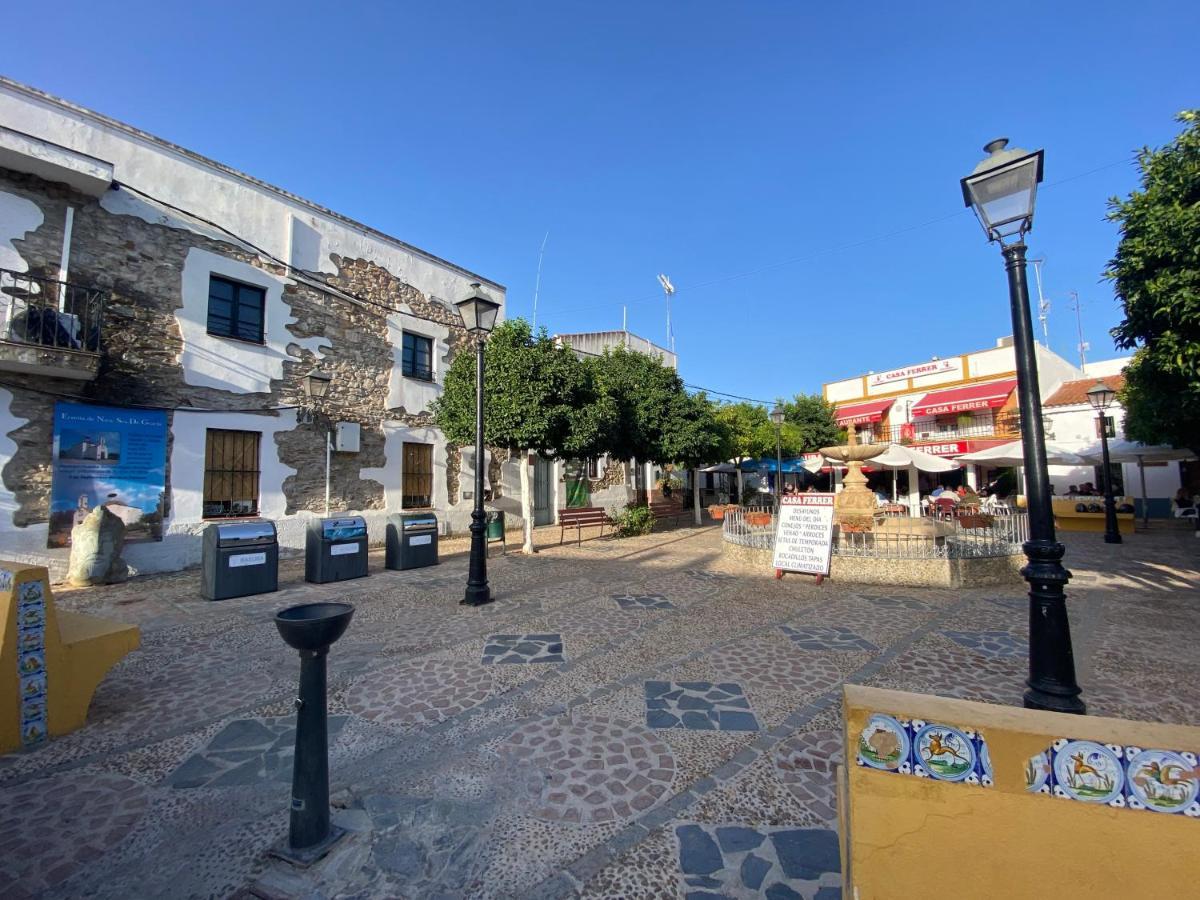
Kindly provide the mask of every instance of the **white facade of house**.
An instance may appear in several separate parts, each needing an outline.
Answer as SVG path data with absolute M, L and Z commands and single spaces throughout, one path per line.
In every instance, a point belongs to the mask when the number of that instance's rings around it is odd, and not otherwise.
M 336 276 L 333 256 L 372 263 L 453 313 L 453 302 L 467 295 L 476 281 L 503 304 L 503 286 L 323 207 L 114 120 L 7 79 L 0 79 L 0 168 L 71 186 L 93 197 L 105 211 L 244 248 L 252 245 L 300 270 Z M 294 319 L 284 289 L 295 275 L 279 266 L 258 267 L 200 248 L 192 249 L 180 275 L 183 303 L 174 316 L 183 342 L 178 361 L 186 384 L 236 397 L 261 393 L 268 408 L 279 402 L 270 394 L 288 362 L 307 350 L 321 362 L 331 345 L 324 337 L 297 338 L 286 329 Z M 175 412 L 170 437 L 169 478 L 170 508 L 162 541 L 129 545 L 124 556 L 136 572 L 169 571 L 200 562 L 200 534 L 209 522 L 202 516 L 205 429 L 239 429 L 261 431 L 260 515 L 276 520 L 282 546 L 301 549 L 310 512 L 287 514 L 282 485 L 296 470 L 280 460 L 274 437 L 297 427 L 296 409 L 275 412 Z M 450 328 L 403 310 L 387 315 L 387 330 L 394 357 L 387 385 L 387 406 L 411 416 L 426 412 L 439 393 L 448 362 Z M 371 426 L 382 430 L 386 462 L 358 473 L 382 484 L 387 509 L 335 511 L 366 516 L 374 543 L 382 540 L 386 515 L 398 511 L 403 478 L 401 448 L 405 439 L 433 445 L 433 507 L 446 528 L 462 530 L 469 521 L 471 503 L 447 496 L 446 441 L 437 429 L 385 418 Z M 209 279 L 214 273 L 262 287 L 266 291 L 264 341 L 254 344 L 214 337 L 206 331 Z M 68 551 L 47 549 L 47 524 L 14 525 L 14 494 L 0 482 L 0 556 L 50 565 L 61 574 Z M 37 204 L 0 190 L 0 266 L 25 272 L 29 265 L 12 241 L 23 240 L 44 222 Z M 416 380 L 401 373 L 401 335 L 405 330 L 427 336 L 434 343 L 433 381 Z M 9 435 L 28 421 L 11 410 L 12 393 L 0 388 L 0 468 L 17 449 Z M 511 460 L 503 466 L 504 509 L 519 517 L 518 469 Z M 71 238 L 71 209 L 67 212 L 60 279 L 71 278 L 70 255 L 82 250 Z M 473 473 L 468 456 L 460 468 L 459 489 L 469 492 Z

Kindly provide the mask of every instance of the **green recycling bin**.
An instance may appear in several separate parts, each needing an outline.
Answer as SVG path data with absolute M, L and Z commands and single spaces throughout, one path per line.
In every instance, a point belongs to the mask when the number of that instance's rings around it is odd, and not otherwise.
M 486 526 L 487 524 L 486 536 L 489 541 L 503 540 L 505 530 L 504 511 L 492 510 L 487 512 Z

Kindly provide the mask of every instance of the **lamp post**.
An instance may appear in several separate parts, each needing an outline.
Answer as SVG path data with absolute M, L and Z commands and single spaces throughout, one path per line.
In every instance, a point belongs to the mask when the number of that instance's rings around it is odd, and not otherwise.
M 1115 398 L 1115 392 L 1099 379 L 1096 384 L 1087 391 L 1087 398 L 1093 409 L 1097 410 L 1102 449 L 1104 501 L 1105 511 L 1105 543 L 1118 544 L 1123 542 L 1116 515 L 1116 505 L 1113 493 L 1106 418 L 1105 413 Z
M 984 149 L 989 155 L 960 183 L 966 206 L 973 208 L 989 240 L 1000 244 L 1007 273 L 1017 372 L 1020 416 L 1024 425 L 1023 450 L 1030 538 L 1023 546 L 1029 563 L 1020 571 L 1029 584 L 1029 675 L 1024 700 L 1025 707 L 1080 714 L 1086 713 L 1076 678 L 1064 588 L 1071 575 L 1061 563 L 1066 549 L 1056 539 L 1049 487 L 1037 367 L 1027 286 L 1024 235 L 1031 229 L 1037 188 L 1043 176 L 1043 150 L 1032 152 L 1007 147 L 1007 138 L 989 142 Z
M 779 506 L 779 499 L 782 495 L 783 474 L 782 469 L 781 438 L 781 428 L 786 416 L 779 401 L 768 416 L 775 426 L 776 433 L 777 465 L 776 496 L 776 505 Z
M 321 401 L 327 396 L 332 379 L 331 375 L 319 369 L 312 369 L 305 377 L 305 391 L 310 400 Z M 330 497 L 332 434 L 326 422 L 325 435 L 326 439 L 325 476 L 325 491 L 324 514 L 328 518 L 330 510 Z
M 476 417 L 474 498 L 475 502 L 470 526 L 471 540 L 468 581 L 462 604 L 477 606 L 492 602 L 487 576 L 486 518 L 483 503 L 484 479 L 484 347 L 487 337 L 494 328 L 500 306 L 483 292 L 479 283 L 473 283 L 471 295 L 457 303 L 467 332 L 475 340 L 476 360 Z

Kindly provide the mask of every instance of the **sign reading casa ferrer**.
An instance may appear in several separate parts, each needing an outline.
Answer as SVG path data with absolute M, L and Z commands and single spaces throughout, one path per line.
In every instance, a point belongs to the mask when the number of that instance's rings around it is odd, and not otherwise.
M 870 385 L 875 386 L 913 378 L 918 378 L 958 371 L 962 362 L 958 359 L 944 359 L 874 374 L 870 378 Z

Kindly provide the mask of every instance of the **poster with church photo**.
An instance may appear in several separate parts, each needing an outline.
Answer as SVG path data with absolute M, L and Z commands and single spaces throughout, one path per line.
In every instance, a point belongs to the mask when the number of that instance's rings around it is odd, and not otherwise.
M 55 403 L 52 486 L 48 547 L 70 547 L 72 529 L 83 522 L 97 507 L 105 507 L 125 524 L 125 543 L 162 540 L 165 507 L 165 484 L 167 419 L 165 411 L 128 409 L 64 402 Z

